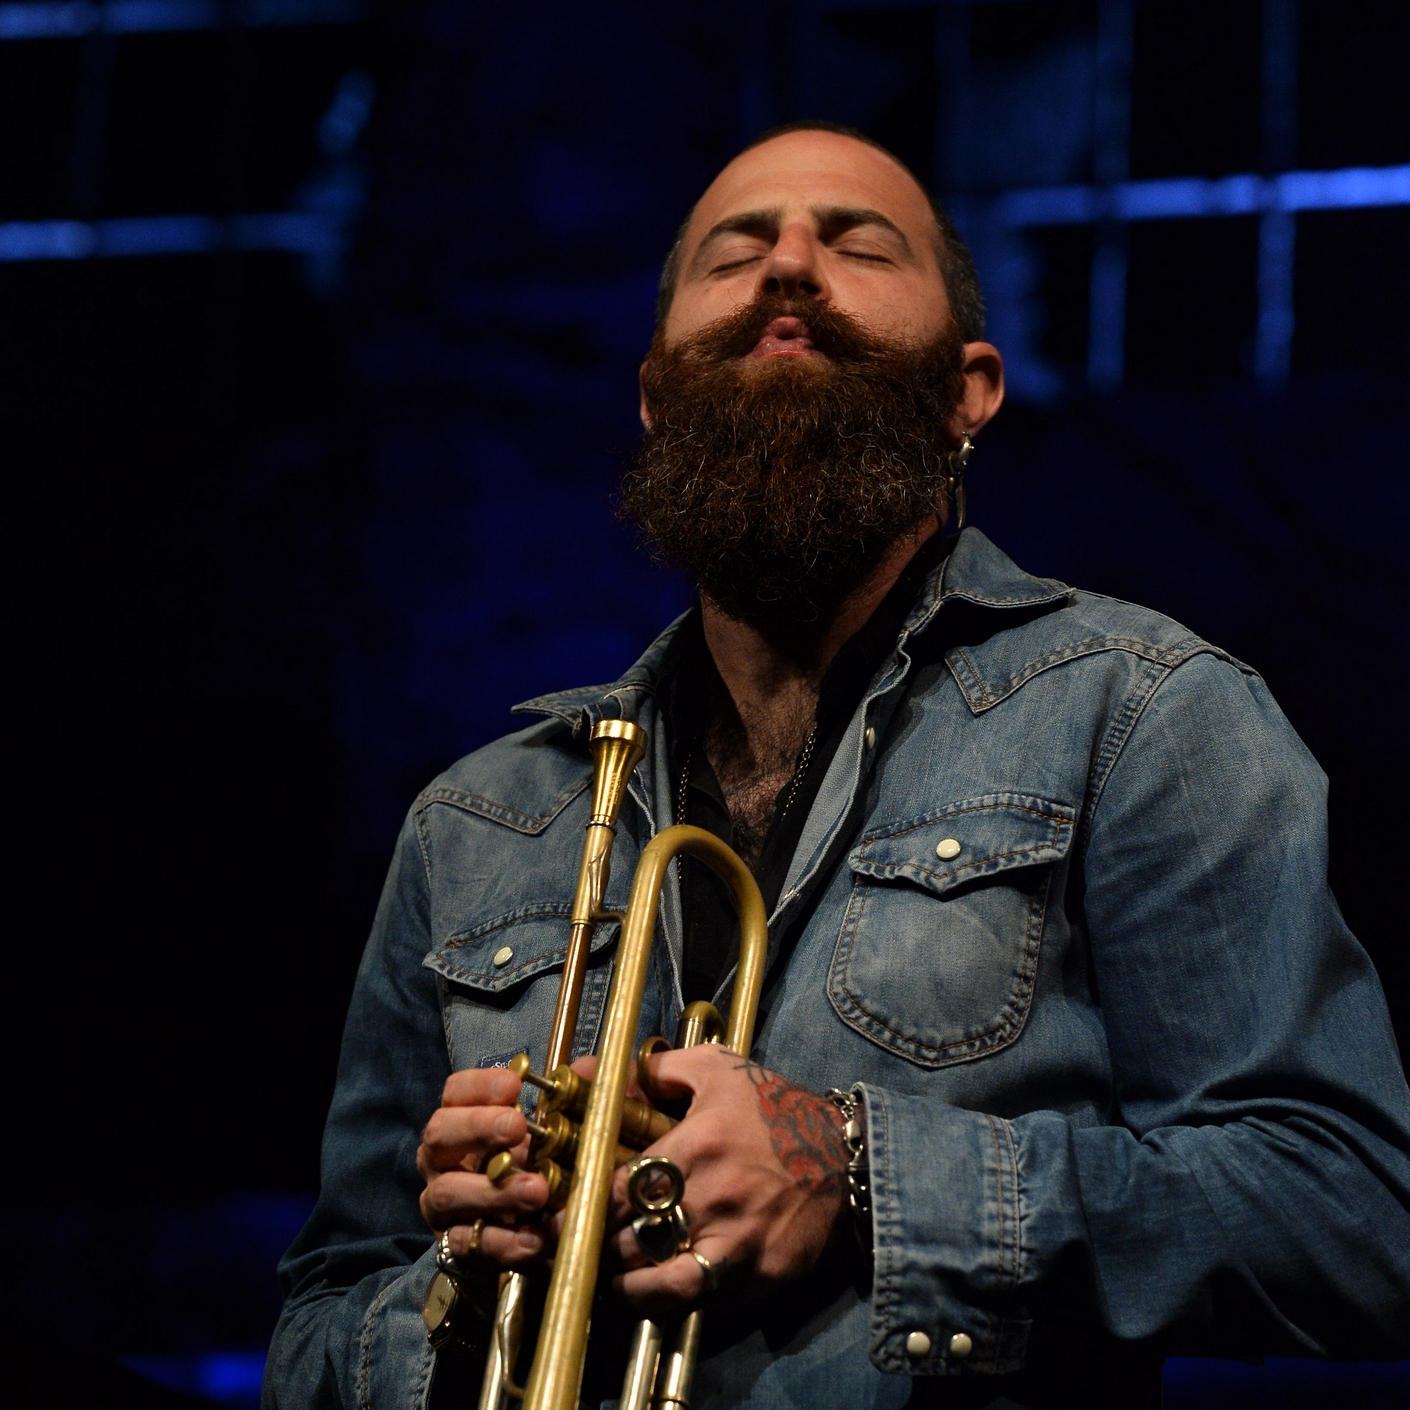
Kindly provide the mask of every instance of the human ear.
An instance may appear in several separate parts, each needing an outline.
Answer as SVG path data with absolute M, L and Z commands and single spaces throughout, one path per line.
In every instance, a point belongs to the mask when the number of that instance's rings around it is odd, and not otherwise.
M 645 430 L 650 431 L 652 426 L 652 419 L 647 401 L 645 387 L 645 376 L 646 366 L 645 361 L 639 369 L 638 377 L 639 387 L 639 417 Z
M 965 434 L 973 435 L 998 412 L 1004 397 L 1004 372 L 1002 358 L 996 347 L 986 342 L 965 343 L 963 371 L 964 388 L 955 412 L 949 424 L 949 429 L 956 443 Z

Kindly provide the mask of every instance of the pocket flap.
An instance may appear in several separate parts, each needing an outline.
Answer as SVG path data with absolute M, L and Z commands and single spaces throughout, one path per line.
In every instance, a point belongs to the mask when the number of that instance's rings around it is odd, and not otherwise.
M 1010 869 L 1054 862 L 1063 857 L 1070 847 L 1077 812 L 1073 807 L 1050 800 L 1018 794 L 994 794 L 949 804 L 913 819 L 898 822 L 867 834 L 848 859 L 853 872 L 883 880 L 906 879 L 938 895 L 965 884 Z
M 565 902 L 529 903 L 470 930 L 452 935 L 438 948 L 427 955 L 423 964 L 452 982 L 487 993 L 500 993 L 565 963 L 569 937 L 571 906 Z M 604 921 L 596 927 L 590 951 L 597 953 L 615 940 L 619 926 L 616 921 Z

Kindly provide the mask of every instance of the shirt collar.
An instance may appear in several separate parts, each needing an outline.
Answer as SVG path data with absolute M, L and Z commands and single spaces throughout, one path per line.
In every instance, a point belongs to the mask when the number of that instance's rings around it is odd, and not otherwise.
M 961 602 L 1000 613 L 1056 605 L 1073 597 L 1074 590 L 1063 583 L 1026 574 L 979 530 L 970 526 L 952 539 L 939 541 L 949 549 L 928 570 L 895 635 L 887 630 L 887 650 L 927 630 L 944 604 Z M 618 681 L 606 686 L 592 686 L 540 696 L 515 706 L 514 712 L 559 716 L 583 739 L 601 718 L 636 719 L 677 669 L 682 653 L 689 648 L 692 633 L 699 636 L 696 608 L 673 621 Z M 881 630 L 880 610 L 848 644 L 849 648 L 874 626 Z M 937 554 L 926 545 L 920 554 Z

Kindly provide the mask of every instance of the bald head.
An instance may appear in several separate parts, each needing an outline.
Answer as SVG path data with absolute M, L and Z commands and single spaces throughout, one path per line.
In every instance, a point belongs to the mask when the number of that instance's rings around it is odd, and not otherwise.
M 819 298 L 863 319 L 873 330 L 896 339 L 924 341 L 953 328 L 967 341 L 982 336 L 983 308 L 969 255 L 945 213 L 899 160 L 861 135 L 828 127 L 799 126 L 768 135 L 733 159 L 708 187 L 680 232 L 663 271 L 658 308 L 658 336 L 670 343 L 767 292 Z

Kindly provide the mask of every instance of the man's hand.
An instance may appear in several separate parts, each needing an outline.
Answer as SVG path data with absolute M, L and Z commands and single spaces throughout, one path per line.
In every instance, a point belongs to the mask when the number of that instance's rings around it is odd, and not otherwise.
M 444 1087 L 441 1104 L 424 1127 L 416 1165 L 426 1184 L 420 1198 L 421 1213 L 434 1232 L 449 1229 L 451 1254 L 463 1258 L 469 1251 L 472 1224 L 485 1220 L 477 1252 L 500 1267 L 518 1268 L 536 1259 L 545 1248 L 545 1234 L 536 1223 L 513 1228 L 518 1218 L 541 1209 L 547 1198 L 547 1182 L 536 1173 L 518 1173 L 496 1187 L 481 1171 L 489 1157 L 500 1150 L 511 1149 L 522 1166 L 528 1154 L 526 1119 L 516 1105 L 521 1091 L 521 1078 L 506 1069 L 467 1069 L 450 1075 Z
M 722 1278 L 761 1290 L 809 1272 L 845 1224 L 847 1151 L 842 1135 L 843 1119 L 834 1104 L 715 1044 L 664 1053 L 652 1060 L 652 1074 L 663 1095 L 692 1097 L 688 1115 L 649 1151 L 673 1159 L 687 1178 L 684 1206 L 690 1218 L 691 1246 L 709 1260 Z M 609 1216 L 617 1230 L 608 1243 L 625 1270 L 613 1284 L 633 1304 L 650 1309 L 694 1301 L 704 1289 L 704 1269 L 687 1253 L 657 1267 L 644 1260 L 629 1225 L 636 1213 L 627 1197 L 624 1171 L 614 1178 Z

